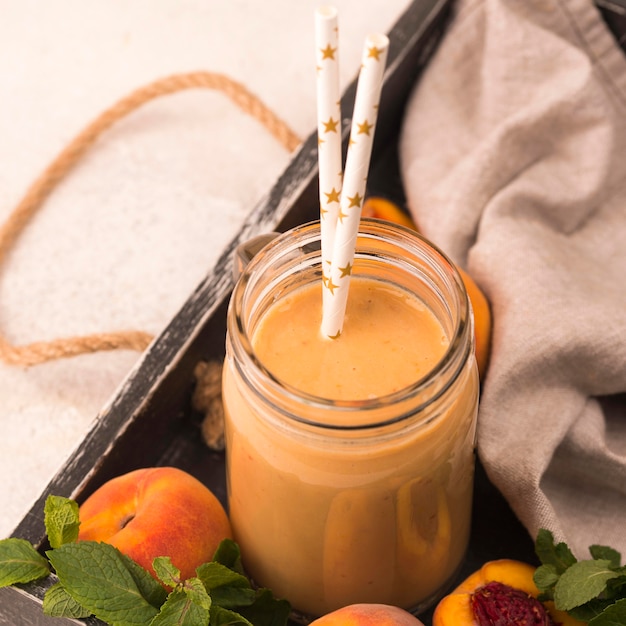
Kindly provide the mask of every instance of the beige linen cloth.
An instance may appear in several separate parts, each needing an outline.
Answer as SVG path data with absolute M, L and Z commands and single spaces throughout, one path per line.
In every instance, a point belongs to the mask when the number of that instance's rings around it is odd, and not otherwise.
M 458 3 L 447 34 L 408 104 L 401 142 L 401 165 L 410 208 L 422 231 L 476 278 L 490 299 L 494 316 L 493 349 L 479 413 L 478 451 L 487 472 L 533 537 L 541 526 L 552 530 L 559 539 L 567 541 L 580 558 L 589 558 L 587 547 L 594 543 L 611 545 L 626 554 L 626 230 L 626 60 L 591 0 L 467 0 Z

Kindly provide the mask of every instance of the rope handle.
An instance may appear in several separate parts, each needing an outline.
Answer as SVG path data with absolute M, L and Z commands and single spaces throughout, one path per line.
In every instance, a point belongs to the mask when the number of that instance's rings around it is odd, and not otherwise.
M 0 228 L 0 265 L 33 216 L 60 181 L 64 178 L 101 134 L 121 119 L 147 102 L 159 97 L 192 88 L 207 88 L 222 92 L 243 111 L 256 119 L 291 153 L 302 140 L 274 113 L 258 98 L 237 81 L 218 73 L 200 71 L 191 73 L 177 74 L 157 80 L 135 90 L 104 111 L 78 134 L 57 156 L 31 185 L 22 199 Z M 0 359 L 7 364 L 21 366 L 32 366 L 56 359 L 101 351 L 121 349 L 143 351 L 154 337 L 143 331 L 131 330 L 65 337 L 48 341 L 40 341 L 18 346 L 11 344 L 0 331 Z

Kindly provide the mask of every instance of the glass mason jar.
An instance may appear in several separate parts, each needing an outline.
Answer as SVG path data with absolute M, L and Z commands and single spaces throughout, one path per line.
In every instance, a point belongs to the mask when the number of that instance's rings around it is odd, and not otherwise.
M 296 612 L 314 617 L 355 602 L 389 603 L 419 614 L 441 596 L 459 569 L 468 545 L 473 485 L 475 434 L 479 387 L 470 304 L 460 276 L 444 254 L 413 231 L 383 221 L 364 219 L 359 230 L 352 280 L 363 278 L 414 295 L 435 315 L 448 340 L 444 354 L 427 374 L 400 390 L 378 397 L 347 401 L 314 396 L 285 383 L 266 368 L 253 349 L 253 335 L 266 311 L 301 288 L 322 282 L 319 222 L 308 224 L 278 236 L 255 256 L 238 279 L 229 304 L 223 384 L 229 512 L 236 540 L 240 546 L 245 569 L 258 585 L 270 588 L 279 597 L 287 598 Z M 306 350 L 289 357 L 307 364 Z M 386 353 L 376 356 L 384 369 Z

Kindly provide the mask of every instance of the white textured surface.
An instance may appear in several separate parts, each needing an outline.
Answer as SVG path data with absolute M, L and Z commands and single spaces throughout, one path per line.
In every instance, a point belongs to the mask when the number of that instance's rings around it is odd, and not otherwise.
M 85 333 L 133 328 L 158 333 L 186 299 L 239 227 L 244 216 L 265 193 L 289 161 L 289 155 L 267 132 L 220 94 L 202 89 L 171 95 L 145 105 L 106 133 L 41 208 L 0 269 L 0 332 L 15 344 Z M 315 128 L 315 94 L 313 12 L 320 3 L 309 0 L 210 0 L 130 0 L 123 2 L 68 0 L 0 0 L 0 220 L 5 220 L 30 183 L 66 144 L 103 110 L 136 88 L 171 74 L 200 70 L 221 72 L 245 84 L 304 138 Z M 83 356 L 25 369 L 0 365 L 0 537 L 8 535 L 87 430 L 138 358 L 138 353 L 120 352 Z M 367 6 L 355 0 L 336 0 L 340 18 L 340 55 L 342 88 L 356 75 L 364 36 L 370 31 L 388 31 L 409 0 L 387 0 Z

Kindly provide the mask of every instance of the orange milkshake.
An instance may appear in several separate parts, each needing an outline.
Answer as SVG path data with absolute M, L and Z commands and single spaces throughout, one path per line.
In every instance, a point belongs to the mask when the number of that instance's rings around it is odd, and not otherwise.
M 281 238 L 253 260 L 237 285 L 229 309 L 227 349 L 222 393 L 226 414 L 227 460 L 230 517 L 247 571 L 257 583 L 288 599 L 296 610 L 314 617 L 355 602 L 382 602 L 418 611 L 434 600 L 458 569 L 468 542 L 471 506 L 478 379 L 473 353 L 471 316 L 460 279 L 447 259 L 415 234 L 383 223 L 364 221 L 357 251 L 342 336 L 334 341 L 320 335 L 322 308 L 318 226 L 309 225 Z

